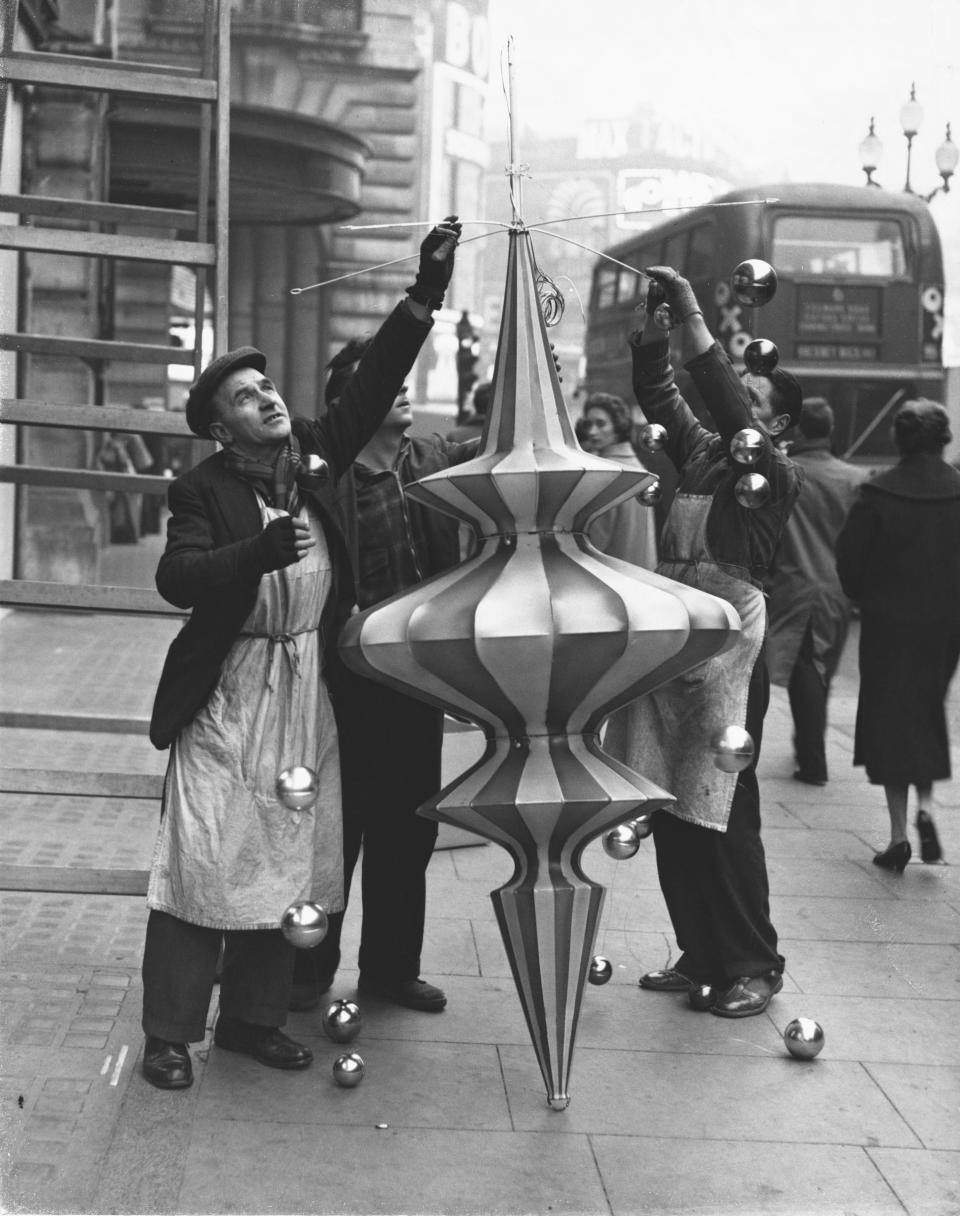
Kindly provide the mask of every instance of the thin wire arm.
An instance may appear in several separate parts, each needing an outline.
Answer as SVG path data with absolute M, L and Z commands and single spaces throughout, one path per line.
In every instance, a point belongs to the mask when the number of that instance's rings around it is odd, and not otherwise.
M 548 234 L 553 239 L 568 243 L 631 271 L 639 276 L 644 276 L 645 272 L 635 267 L 620 261 L 590 246 L 566 237 L 553 233 Z
M 339 230 L 350 231 L 357 231 L 400 228 L 431 227 L 435 225 L 433 221 L 413 221 L 409 222 L 399 222 L 359 225 L 348 224 L 339 226 Z M 509 230 L 510 225 L 504 222 L 489 220 L 459 220 L 460 225 L 489 225 Z
M 766 198 L 754 200 L 738 200 L 734 201 L 683 205 L 655 208 L 645 208 L 604 213 L 598 213 L 547 220 L 536 221 L 527 225 L 528 229 L 542 228 L 547 225 L 571 222 L 596 218 L 609 218 L 620 216 L 638 214 L 654 214 L 668 212 L 694 210 L 704 207 L 716 208 L 725 207 L 737 207 L 751 205 L 764 205 L 778 202 L 778 198 Z
M 323 281 L 303 287 L 297 287 L 289 289 L 290 295 L 298 295 L 314 289 L 320 288 L 374 271 L 403 263 L 419 257 L 419 250 L 410 254 L 379 264 L 369 266 Z M 460 241 L 457 244 L 462 245 L 497 234 L 499 232 L 485 232 Z

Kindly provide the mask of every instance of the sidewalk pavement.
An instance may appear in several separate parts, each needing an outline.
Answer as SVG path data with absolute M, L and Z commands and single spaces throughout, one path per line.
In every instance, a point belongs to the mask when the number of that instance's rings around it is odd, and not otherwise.
M 431 864 L 423 975 L 447 988 L 450 1005 L 440 1016 L 410 1012 L 361 996 L 364 1028 L 353 1046 L 366 1061 L 366 1078 L 355 1090 L 335 1086 L 330 1067 L 342 1049 L 324 1037 L 318 1013 L 291 1015 L 288 1030 L 315 1050 L 315 1065 L 304 1073 L 279 1073 L 205 1044 L 194 1052 L 196 1080 L 190 1091 L 160 1093 L 140 1077 L 140 955 L 146 914 L 142 897 L 2 892 L 2 1197 L 6 1211 L 95 1213 L 410 1213 L 731 1214 L 956 1216 L 960 1209 L 960 868 L 912 863 L 900 878 L 871 865 L 872 851 L 887 841 L 883 794 L 850 765 L 857 679 L 854 636 L 835 686 L 829 740 L 830 784 L 821 790 L 793 782 L 789 713 L 783 691 L 775 689 L 766 723 L 760 778 L 774 917 L 787 963 L 784 989 L 762 1016 L 734 1022 L 692 1012 L 682 998 L 638 990 L 639 973 L 668 964 L 675 949 L 649 841 L 631 861 L 614 863 L 594 844 L 585 855 L 585 870 L 608 890 L 597 949 L 613 961 L 613 981 L 585 992 L 566 1113 L 550 1111 L 487 894 L 512 874 L 508 855 L 494 845 L 438 851 Z M 172 622 L 17 611 L 0 617 L 1 711 L 47 709 L 146 717 Z M 157 803 L 136 799 L 0 794 L 5 821 L 1 860 L 14 864 L 135 868 L 149 865 Z M 162 773 L 164 759 L 142 736 L 2 728 L 4 766 Z M 804 1064 L 785 1053 L 781 1030 L 797 1015 L 820 1021 L 827 1039 L 820 1057 Z M 960 859 L 960 781 L 937 786 L 937 819 L 948 860 Z M 448 781 L 480 751 L 477 731 L 450 734 L 444 762 Z M 350 906 L 344 960 L 355 960 L 359 909 Z M 357 972 L 344 966 L 330 997 L 354 996 Z M 952 742 L 959 743 L 960 694 L 951 698 Z

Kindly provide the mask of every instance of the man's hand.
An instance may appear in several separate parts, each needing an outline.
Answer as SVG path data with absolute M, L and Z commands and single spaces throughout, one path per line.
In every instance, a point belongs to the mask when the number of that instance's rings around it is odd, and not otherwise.
M 461 234 L 461 226 L 456 215 L 452 215 L 430 230 L 421 245 L 419 266 L 415 283 L 406 289 L 410 299 L 426 307 L 437 308 L 442 304 L 453 272 L 455 250 Z
M 315 543 L 310 534 L 307 522 L 284 514 L 268 523 L 261 533 L 259 539 L 265 572 L 275 571 L 300 561 Z
M 664 266 L 644 268 L 644 272 L 663 293 L 661 299 L 658 291 L 652 290 L 647 295 L 647 309 L 651 316 L 657 304 L 664 301 L 669 305 L 677 321 L 681 322 L 696 314 L 702 314 L 696 296 L 690 283 L 671 267 Z

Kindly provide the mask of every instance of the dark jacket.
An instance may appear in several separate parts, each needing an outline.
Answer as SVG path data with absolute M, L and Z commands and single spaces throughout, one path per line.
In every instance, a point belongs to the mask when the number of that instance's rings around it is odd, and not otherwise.
M 159 749 L 169 746 L 207 701 L 217 683 L 223 663 L 256 600 L 259 581 L 265 571 L 259 540 L 262 528 L 259 504 L 252 486 L 227 468 L 225 452 L 218 452 L 172 482 L 167 498 L 171 512 L 166 548 L 158 566 L 156 584 L 162 596 L 177 607 L 191 610 L 191 617 L 169 647 L 155 699 L 150 730 L 151 742 Z M 371 437 L 392 405 L 430 328 L 400 303 L 378 331 L 341 398 L 321 420 L 294 419 L 292 426 L 304 455 L 315 453 L 327 461 L 332 479 L 328 487 L 307 493 L 323 525 L 332 560 L 334 584 L 320 625 L 325 652 L 335 654 L 336 636 L 356 600 L 352 571 L 335 497 L 336 483 Z

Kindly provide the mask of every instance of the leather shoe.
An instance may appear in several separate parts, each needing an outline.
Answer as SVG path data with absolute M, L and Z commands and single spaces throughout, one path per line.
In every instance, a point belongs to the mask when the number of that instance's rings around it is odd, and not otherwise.
M 146 1036 L 142 1065 L 142 1073 L 151 1084 L 162 1089 L 182 1089 L 191 1086 L 193 1082 L 192 1062 L 186 1044 L 170 1042 L 153 1036 Z
M 313 1055 L 309 1048 L 293 1041 L 278 1028 L 256 1025 L 221 1016 L 217 1022 L 214 1033 L 214 1044 L 224 1049 L 250 1055 L 259 1062 L 269 1067 L 290 1070 L 306 1068 L 313 1062 Z
M 821 777 L 803 771 L 798 768 L 793 774 L 793 779 L 802 783 L 818 787 L 823 787 L 827 785 L 827 780 L 826 776 Z
M 675 969 L 665 969 L 652 971 L 641 976 L 638 982 L 640 987 L 645 989 L 662 992 L 688 992 L 693 984 L 691 980 Z
M 432 1012 L 440 1012 L 445 1008 L 447 1001 L 445 993 L 440 989 L 419 978 L 394 981 L 377 981 L 361 975 L 358 982 L 358 990 L 365 993 L 417 1011 Z
M 287 1010 L 295 1012 L 307 1012 L 317 1008 L 320 1002 L 320 996 L 329 991 L 333 982 L 333 976 L 327 976 L 311 982 L 293 984 Z
M 778 971 L 772 970 L 755 977 L 740 977 L 734 980 L 711 1007 L 710 1012 L 720 1017 L 737 1018 L 752 1016 L 762 1013 L 768 1006 L 773 996 L 783 988 L 782 976 Z

